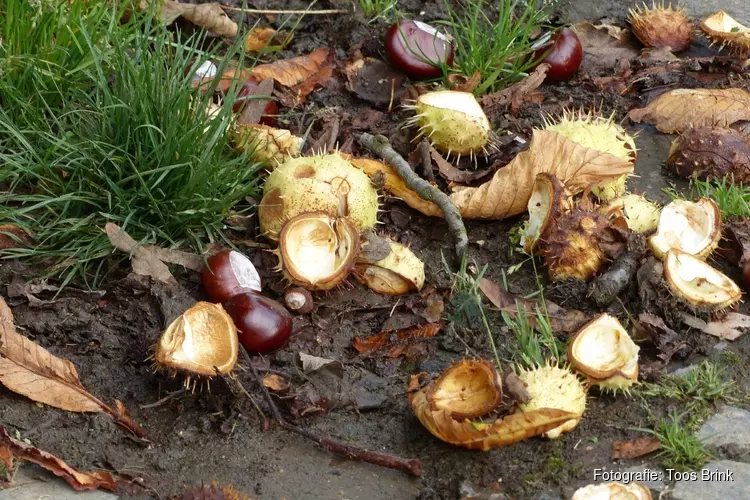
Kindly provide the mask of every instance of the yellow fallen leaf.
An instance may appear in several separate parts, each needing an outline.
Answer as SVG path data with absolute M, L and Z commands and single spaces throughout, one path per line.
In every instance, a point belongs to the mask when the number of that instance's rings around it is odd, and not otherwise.
M 228 17 L 219 3 L 191 4 L 185 4 L 171 0 L 167 0 L 162 4 L 161 15 L 161 19 L 169 24 L 174 21 L 177 17 L 181 17 L 194 24 L 209 30 L 218 36 L 229 37 L 233 37 L 237 35 L 238 31 L 238 25 Z
M 662 133 L 681 133 L 690 128 L 705 126 L 727 127 L 740 120 L 750 120 L 750 92 L 744 89 L 734 89 L 677 89 L 664 93 L 644 108 L 634 109 L 628 113 L 628 117 L 634 122 L 638 123 L 645 122 L 653 124 Z
M 261 52 L 272 40 L 277 32 L 273 28 L 267 27 L 258 27 L 249 32 L 245 41 L 245 47 L 248 52 Z
M 249 74 L 254 77 L 259 81 L 269 78 L 273 78 L 279 84 L 286 87 L 292 87 L 314 77 L 318 73 L 327 65 L 329 49 L 325 48 L 319 48 L 309 54 L 283 60 L 278 60 L 272 63 L 258 65 L 251 69 Z
M 618 158 L 614 155 L 583 146 L 555 132 L 534 129 L 528 150 L 521 152 L 507 165 L 496 172 L 491 180 L 477 187 L 457 187 L 450 198 L 465 219 L 501 219 L 517 215 L 526 211 L 537 174 L 546 172 L 554 175 L 563 182 L 571 194 L 577 194 L 589 187 L 609 179 L 614 179 L 633 172 L 633 166 L 630 161 Z
M 483 451 L 512 444 L 531 437 L 540 435 L 580 415 L 557 409 L 545 408 L 523 413 L 515 413 L 491 423 L 484 423 L 467 420 L 455 420 L 449 410 L 431 410 L 426 393 L 426 389 L 420 389 L 419 375 L 412 375 L 409 385 L 409 402 L 412 410 L 424 427 L 436 437 L 450 444 Z

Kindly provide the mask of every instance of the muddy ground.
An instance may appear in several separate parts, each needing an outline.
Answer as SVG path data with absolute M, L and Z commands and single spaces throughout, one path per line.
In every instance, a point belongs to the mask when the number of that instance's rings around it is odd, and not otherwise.
M 249 400 L 221 381 L 213 381 L 210 392 L 184 392 L 180 380 L 153 371 L 145 357 L 165 326 L 185 303 L 157 287 L 129 278 L 127 265 L 113 275 L 99 294 L 69 288 L 54 299 L 54 291 L 41 291 L 32 302 L 22 292 L 25 282 L 39 283 L 38 273 L 17 262 L 1 262 L 0 291 L 12 307 L 20 332 L 76 365 L 84 386 L 106 401 L 120 399 L 154 442 L 144 443 L 130 437 L 107 416 L 68 413 L 35 403 L 0 388 L 0 421 L 33 443 L 83 469 L 110 469 L 143 477 L 149 488 L 137 496 L 163 498 L 179 493 L 185 485 L 214 481 L 233 485 L 253 498 L 276 499 L 460 499 L 467 485 L 520 498 L 565 498 L 577 487 L 593 482 L 593 468 L 626 468 L 644 461 L 611 463 L 612 441 L 639 436 L 632 428 L 649 425 L 645 411 L 634 398 L 590 393 L 588 413 L 575 430 L 556 441 L 533 439 L 485 453 L 460 449 L 436 440 L 421 426 L 408 407 L 405 391 L 409 374 L 419 371 L 437 373 L 453 360 L 466 356 L 490 356 L 489 344 L 479 328 L 447 324 L 438 335 L 407 356 L 390 359 L 381 354 L 361 356 L 352 347 L 352 338 L 377 334 L 391 315 L 407 315 L 414 298 L 395 299 L 378 296 L 352 280 L 350 287 L 317 296 L 315 313 L 295 318 L 295 335 L 287 347 L 257 363 L 290 377 L 297 391 L 306 384 L 295 355 L 299 352 L 344 362 L 351 386 L 338 390 L 327 412 L 310 412 L 295 421 L 312 432 L 394 455 L 421 458 L 426 469 L 420 480 L 394 471 L 343 459 L 317 449 L 313 444 L 279 429 L 262 430 L 262 420 Z M 452 278 L 443 265 L 441 256 L 452 257 L 453 244 L 442 220 L 425 218 L 399 201 L 387 200 L 382 214 L 383 230 L 407 243 L 426 263 L 426 282 L 447 297 Z M 358 14 L 304 19 L 286 57 L 333 45 L 339 59 L 346 59 L 348 50 L 359 43 L 365 56 L 382 57 L 379 39 L 385 24 L 369 24 Z M 543 113 L 556 113 L 569 104 L 600 107 L 622 119 L 634 100 L 596 91 L 576 81 L 541 88 L 545 102 L 524 104 L 516 117 L 509 116 L 497 126 L 525 137 Z M 521 218 L 500 222 L 468 222 L 471 255 L 478 267 L 489 264 L 487 277 L 500 283 L 503 271 L 525 259 L 509 247 L 508 232 Z M 325 110 L 343 119 L 339 144 L 355 132 L 351 121 L 372 108 L 342 88 L 327 88 L 312 94 L 304 112 L 286 116 L 286 124 L 295 131 L 302 131 Z M 671 138 L 648 127 L 628 127 L 636 132 L 639 151 L 634 187 L 663 202 L 667 199 L 661 189 L 674 181 L 660 172 Z M 728 365 L 714 347 L 718 340 L 694 331 L 683 332 L 692 349 L 687 357 L 675 360 L 668 369 L 693 364 L 708 356 L 724 363 L 741 386 L 750 390 L 750 374 L 739 369 L 750 360 L 750 336 L 745 336 L 728 347 L 740 355 L 741 363 Z M 603 19 L 624 25 L 627 2 L 573 2 L 570 21 Z M 273 257 L 258 248 L 247 248 L 272 296 L 283 288 L 271 270 Z M 538 289 L 532 266 L 528 263 L 509 277 L 510 292 L 526 295 Z M 512 338 L 499 315 L 488 309 L 490 324 L 505 360 L 510 358 Z M 441 3 L 399 2 L 405 12 L 425 12 L 425 21 L 441 16 Z M 368 130 L 389 135 L 399 145 L 395 127 L 403 114 L 384 115 Z M 202 299 L 197 273 L 184 272 L 179 281 L 194 299 Z M 237 376 L 258 402 L 262 399 L 249 371 Z M 278 402 L 289 416 L 301 409 L 289 400 Z M 348 7 L 350 2 L 319 2 L 315 8 Z M 655 359 L 655 352 L 646 345 L 641 350 L 643 363 Z M 705 43 L 699 41 L 689 56 L 710 53 Z M 669 401 L 651 407 L 657 415 L 672 409 Z M 278 2 L 255 2 L 256 7 L 282 8 Z M 303 3 L 289 2 L 283 7 L 302 8 Z M 322 133 L 319 119 L 312 135 Z

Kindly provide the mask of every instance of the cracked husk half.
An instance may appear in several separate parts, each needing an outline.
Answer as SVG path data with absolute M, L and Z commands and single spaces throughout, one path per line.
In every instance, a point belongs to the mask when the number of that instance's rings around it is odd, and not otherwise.
M 638 373 L 638 354 L 640 349 L 633 341 L 627 332 L 616 318 L 606 313 L 600 315 L 581 328 L 571 342 L 568 351 L 568 357 L 572 367 L 577 371 L 587 376 L 591 383 L 603 389 L 608 389 L 613 391 L 626 390 L 637 381 Z
M 389 295 L 400 295 L 421 290 L 424 284 L 425 277 L 424 264 L 409 248 L 402 244 L 391 240 L 386 240 L 391 250 L 387 257 L 375 262 L 362 259 L 358 260 L 355 270 L 355 276 L 360 282 L 376 292 Z
M 734 281 L 702 260 L 683 252 L 673 250 L 667 253 L 664 268 L 664 278 L 673 294 L 690 306 L 696 309 L 706 311 L 717 311 L 728 308 L 736 303 L 741 299 L 742 291 Z
M 524 413 L 516 413 L 490 423 L 455 418 L 449 409 L 432 410 L 427 394 L 431 389 L 421 387 L 420 378 L 424 373 L 411 376 L 408 388 L 408 398 L 411 409 L 425 428 L 438 439 L 457 446 L 485 451 L 502 446 L 506 446 L 531 437 L 540 435 L 578 416 L 573 413 L 557 409 L 544 408 Z
M 322 211 L 332 215 L 345 216 L 350 218 L 360 231 L 373 226 L 377 221 L 378 195 L 367 174 L 336 153 L 320 156 L 308 156 L 289 159 L 273 170 L 266 180 L 264 187 L 264 195 L 258 210 L 261 231 L 272 241 L 276 241 L 282 226 L 286 221 L 304 212 Z
M 638 233 L 649 233 L 655 230 L 658 226 L 661 209 L 658 205 L 646 199 L 644 196 L 636 194 L 628 194 L 612 200 L 606 205 L 598 209 L 599 212 L 606 215 L 611 218 L 617 218 L 622 217 L 631 231 Z
M 541 173 L 537 175 L 533 188 L 533 191 L 528 203 L 529 220 L 524 227 L 520 242 L 526 253 L 531 254 L 536 250 L 537 243 L 546 233 L 551 224 L 562 214 L 570 210 L 569 194 L 560 180 L 552 174 L 546 173 Z
M 353 269 L 360 246 L 359 232 L 353 222 L 347 218 L 334 216 L 323 212 L 305 212 L 294 217 L 284 224 L 280 233 L 278 249 L 274 251 L 279 258 L 278 270 L 282 271 L 286 279 L 292 283 L 310 290 L 328 290 L 342 283 Z
M 163 333 L 154 348 L 153 359 L 159 367 L 189 375 L 210 376 L 229 373 L 234 367 L 238 358 L 238 338 L 236 326 L 231 318 L 221 305 L 205 302 L 198 302 L 171 323 Z
M 568 432 L 574 429 L 580 420 L 586 408 L 586 393 L 583 385 L 577 376 L 568 369 L 548 364 L 537 368 L 521 370 L 518 376 L 525 386 L 529 394 L 532 398 L 530 402 L 518 406 L 519 411 L 524 412 L 532 411 L 541 408 L 554 408 L 571 412 L 578 415 L 559 426 L 544 433 L 545 438 L 554 439 L 560 437 L 564 432 Z
M 652 500 L 652 496 L 650 490 L 642 484 L 633 481 L 626 484 L 616 482 L 593 484 L 580 488 L 574 492 L 571 500 Z
M 502 381 L 497 371 L 492 363 L 484 360 L 476 360 L 464 359 L 451 364 L 431 386 L 426 395 L 432 411 L 445 410 L 451 413 L 454 418 L 475 418 L 483 416 L 494 409 L 502 402 Z
M 738 52 L 743 53 L 750 51 L 750 28 L 739 23 L 723 10 L 721 10 L 706 18 L 701 24 L 701 29 L 713 43 L 722 46 L 720 47 L 728 46 Z
M 606 118 L 581 111 L 575 112 L 566 110 L 556 123 L 546 119 L 545 130 L 556 132 L 585 147 L 612 154 L 616 157 L 634 164 L 636 159 L 636 148 L 634 139 L 621 126 L 614 122 L 612 117 Z M 592 188 L 592 193 L 603 201 L 608 201 L 625 193 L 626 187 L 627 174 L 612 180 L 606 181 Z
M 708 198 L 701 198 L 696 202 L 684 200 L 675 200 L 662 208 L 657 231 L 648 241 L 650 248 L 656 257 L 663 260 L 669 250 L 674 249 L 693 255 L 700 259 L 705 260 L 718 245 L 721 238 L 722 227 L 720 210 L 714 201 Z
M 248 124 L 244 125 L 236 125 L 233 131 L 232 138 L 238 151 L 248 151 L 254 160 L 261 162 L 267 162 L 272 169 L 289 158 L 298 156 L 303 142 L 302 138 L 296 136 L 287 130 L 275 128 L 260 124 Z
M 482 108 L 472 93 L 447 90 L 427 92 L 419 96 L 414 107 L 416 114 L 407 124 L 419 126 L 419 137 L 424 136 L 428 138 L 436 149 L 448 155 L 474 155 L 483 150 L 488 143 L 491 129 L 490 124 Z
M 671 4 L 665 6 L 663 2 L 657 6 L 654 1 L 652 8 L 647 8 L 644 2 L 643 8 L 630 9 L 630 21 L 633 33 L 646 47 L 665 48 L 669 47 L 674 54 L 688 49 L 692 43 L 694 36 L 694 25 L 681 7 L 674 9 Z

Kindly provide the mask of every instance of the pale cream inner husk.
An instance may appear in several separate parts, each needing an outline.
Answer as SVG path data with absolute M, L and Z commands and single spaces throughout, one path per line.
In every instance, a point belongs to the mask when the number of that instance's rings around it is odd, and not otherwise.
M 750 33 L 750 28 L 747 27 L 739 23 L 730 16 L 725 13 L 721 15 L 715 15 L 705 20 L 705 26 L 712 30 L 731 33 Z
M 545 182 L 537 182 L 534 190 L 528 204 L 529 220 L 527 228 L 521 242 L 525 246 L 527 241 L 535 241 L 539 238 L 539 233 L 543 225 L 548 213 L 550 204 L 551 203 L 549 185 Z
M 735 294 L 736 285 L 729 278 L 706 263 L 690 255 L 682 254 L 669 253 L 666 264 L 669 270 L 669 274 L 674 286 L 687 296 L 703 303 L 720 304 L 731 300 Z
M 576 340 L 573 352 L 576 363 L 594 370 L 605 371 L 625 368 L 631 365 L 637 358 L 639 350 L 628 334 L 614 318 L 605 317 L 595 323 L 588 326 L 579 336 Z
M 333 277 L 346 260 L 351 248 L 351 243 L 345 230 L 337 231 L 333 224 L 321 218 L 312 218 L 298 221 L 290 230 L 285 240 L 285 251 L 288 258 L 288 264 L 293 267 L 295 274 L 313 284 Z
M 671 247 L 693 255 L 699 254 L 712 244 L 715 228 L 714 212 L 702 204 L 687 202 L 673 202 L 664 208 L 661 215 L 656 240 L 663 251 L 667 252 Z

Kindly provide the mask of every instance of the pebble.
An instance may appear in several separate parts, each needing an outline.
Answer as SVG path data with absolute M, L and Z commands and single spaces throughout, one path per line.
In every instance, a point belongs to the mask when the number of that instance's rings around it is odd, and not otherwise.
M 731 406 L 726 406 L 719 412 L 706 421 L 695 436 L 705 443 L 707 447 L 726 457 L 750 463 L 750 412 L 743 409 Z
M 711 500 L 750 499 L 750 464 L 723 460 L 708 463 L 702 470 L 694 472 L 695 476 L 690 476 L 684 480 L 676 481 L 674 488 L 671 492 L 671 499 L 676 500 Z M 708 479 L 708 474 L 714 474 L 718 472 L 725 473 L 731 473 L 731 477 Z

